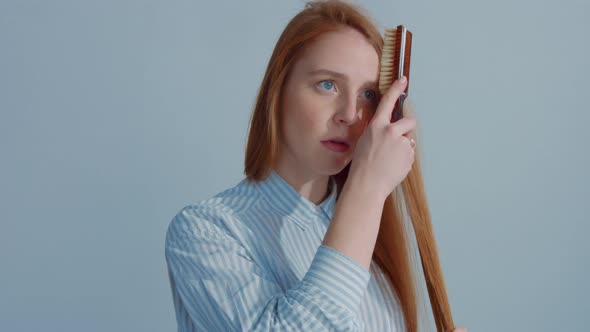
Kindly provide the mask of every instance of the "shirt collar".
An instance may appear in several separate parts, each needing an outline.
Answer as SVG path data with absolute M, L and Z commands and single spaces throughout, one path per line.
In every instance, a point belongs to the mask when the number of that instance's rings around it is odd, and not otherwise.
M 336 204 L 337 190 L 337 184 L 333 177 L 329 177 L 330 194 L 323 202 L 317 205 L 303 197 L 274 170 L 271 169 L 270 175 L 264 180 L 257 182 L 256 186 L 268 200 L 270 203 L 283 213 L 294 218 L 300 225 L 304 227 L 317 220 L 318 216 L 327 226 L 332 216 Z

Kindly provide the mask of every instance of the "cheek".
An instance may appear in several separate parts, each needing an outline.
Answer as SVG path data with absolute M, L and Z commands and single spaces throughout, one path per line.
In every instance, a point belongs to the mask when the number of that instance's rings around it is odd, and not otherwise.
M 323 120 L 317 115 L 321 114 L 316 109 L 310 108 L 301 108 L 299 115 L 299 124 L 300 122 L 302 132 L 300 133 L 303 135 L 308 135 L 317 132 L 317 128 L 320 127 L 320 122 Z
M 372 106 L 368 106 L 364 108 L 362 112 L 361 121 L 358 121 L 366 125 L 367 123 L 371 121 L 372 118 L 375 113 L 375 109 Z
M 371 120 L 374 114 L 374 111 L 370 109 L 366 110 L 363 110 L 360 120 L 354 127 L 353 129 L 355 137 L 356 136 L 361 136 L 364 131 Z
M 328 106 L 322 104 L 322 100 L 318 100 L 317 96 L 307 93 L 302 93 L 298 94 L 292 94 L 290 98 L 286 100 L 288 106 L 284 109 L 288 113 L 285 117 L 286 122 L 284 127 L 288 127 L 290 136 L 296 136 L 302 139 L 312 136 L 317 136 L 321 130 L 325 125 L 326 119 L 323 111 L 321 110 Z

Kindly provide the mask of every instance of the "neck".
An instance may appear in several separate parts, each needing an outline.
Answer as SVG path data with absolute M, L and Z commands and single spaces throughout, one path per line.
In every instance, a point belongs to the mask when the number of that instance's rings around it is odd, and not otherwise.
M 277 167 L 273 169 L 282 178 L 297 192 L 303 197 L 307 199 L 311 202 L 317 205 L 321 204 L 329 195 L 329 176 L 321 175 L 310 175 L 299 172 L 293 169 L 288 169 Z

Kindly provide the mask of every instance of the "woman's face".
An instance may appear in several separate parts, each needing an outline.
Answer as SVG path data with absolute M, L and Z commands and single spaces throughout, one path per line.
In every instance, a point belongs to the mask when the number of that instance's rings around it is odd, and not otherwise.
M 324 34 L 306 48 L 303 54 L 295 64 L 286 80 L 281 103 L 282 120 L 281 132 L 283 145 L 279 163 L 283 166 L 300 175 L 311 177 L 337 174 L 350 162 L 356 145 L 378 104 L 378 88 L 379 60 L 377 52 L 361 33 L 350 28 Z M 330 143 L 331 140 L 345 140 L 349 146 Z

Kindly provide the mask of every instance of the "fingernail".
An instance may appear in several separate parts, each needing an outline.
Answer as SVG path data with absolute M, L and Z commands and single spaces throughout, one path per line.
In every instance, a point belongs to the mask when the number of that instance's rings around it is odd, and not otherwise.
M 403 76 L 398 80 L 399 84 L 405 84 L 407 80 L 406 76 Z

